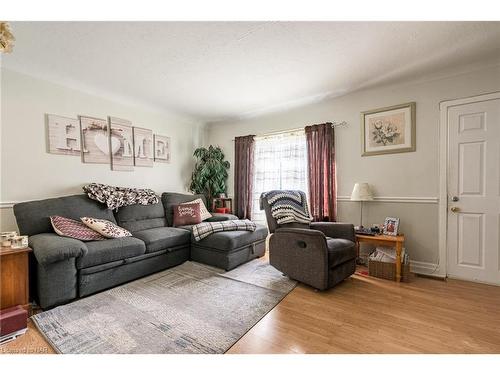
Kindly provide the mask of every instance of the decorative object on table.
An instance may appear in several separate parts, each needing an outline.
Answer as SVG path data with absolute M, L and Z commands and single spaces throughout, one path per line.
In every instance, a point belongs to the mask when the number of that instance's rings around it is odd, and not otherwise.
M 12 238 L 17 236 L 17 232 L 15 231 L 11 231 L 7 232 L 1 232 L 0 235 L 0 243 L 2 247 L 10 247 L 11 245 L 11 240 Z
M 228 171 L 230 167 L 230 163 L 226 160 L 221 148 L 210 145 L 208 148 L 202 147 L 196 149 L 193 155 L 197 160 L 192 175 L 190 187 L 190 191 L 196 194 L 203 194 L 206 198 L 207 202 L 212 202 L 212 199 L 218 194 L 226 192 L 226 183 L 228 176 Z
M 82 145 L 82 159 L 84 163 L 109 164 L 110 162 L 109 127 L 107 120 L 84 116 L 80 116 L 80 120 Z
M 82 217 L 81 220 L 85 225 L 107 238 L 114 238 L 129 237 L 133 235 L 127 230 L 107 220 L 88 217 Z
M 11 31 L 10 26 L 8 22 L 2 22 L 4 21 L 0 22 L 0 52 L 3 53 L 11 53 L 13 49 L 15 38 Z
M 188 225 L 192 225 L 201 223 L 200 203 L 196 203 L 186 204 L 180 204 L 173 207 L 173 226 L 176 227 Z
M 77 239 L 83 241 L 88 241 L 105 240 L 106 238 L 99 233 L 90 228 L 80 221 L 75 220 L 54 215 L 49 217 L 53 228 L 56 234 L 60 236 L 72 238 Z
M 218 198 L 213 198 L 212 203 L 212 212 L 219 212 L 218 209 L 222 209 L 225 211 L 222 213 L 227 213 L 232 214 L 233 211 L 232 198 L 220 197 L 216 197 Z
M 362 156 L 367 156 L 416 151 L 416 103 L 412 102 L 399 105 L 367 111 L 361 113 L 362 139 Z
M 92 183 L 81 187 L 90 199 L 106 204 L 109 209 L 117 209 L 120 207 L 132 205 L 136 204 L 145 205 L 157 204 L 159 202 L 159 198 L 153 190 L 149 189 L 129 188 L 112 186 L 104 184 Z
M 11 240 L 11 248 L 14 249 L 24 249 L 28 248 L 28 236 L 13 236 L 15 237 L 11 237 L 10 242 Z
M 109 145 L 111 157 L 111 169 L 118 171 L 134 171 L 134 137 L 132 123 L 127 120 L 114 117 L 108 117 L 110 132 L 110 136 Z
M 27 331 L 28 312 L 20 305 L 0 310 L 0 345 L 11 341 L 15 339 L 23 334 Z
M 137 127 L 133 127 L 134 147 L 134 165 L 142 167 L 153 167 L 153 134 L 152 130 Z
M 224 199 L 228 197 L 227 196 L 226 193 L 222 192 L 224 193 L 220 193 L 217 195 L 217 199 L 218 198 Z
M 360 201 L 360 225 L 356 229 L 363 229 L 363 201 L 369 201 L 373 200 L 373 194 L 371 189 L 368 183 L 363 182 L 359 183 L 355 183 L 351 196 L 350 201 Z
M 171 159 L 171 142 L 170 137 L 154 134 L 154 161 L 157 162 L 170 163 Z
M 29 299 L 29 289 L 28 254 L 33 250 L 28 247 L 21 249 L 14 249 L 11 247 L 0 247 L 0 262 L 1 266 L 0 279 L 0 308 L 1 310 L 15 306 L 20 305 L 28 312 L 30 308 Z
M 81 138 L 80 121 L 75 118 L 70 118 L 51 114 L 47 114 L 46 117 L 47 121 L 48 141 L 48 152 L 54 154 L 77 156 L 81 156 Z
M 202 199 L 201 198 L 197 198 L 197 199 L 188 202 L 182 203 L 180 204 L 199 204 L 200 208 L 200 212 L 202 221 L 203 221 L 211 217 L 213 217 L 212 216 L 205 205 Z
M 400 219 L 391 217 L 386 217 L 384 224 L 383 230 L 383 234 L 394 236 L 397 236 L 399 227 Z

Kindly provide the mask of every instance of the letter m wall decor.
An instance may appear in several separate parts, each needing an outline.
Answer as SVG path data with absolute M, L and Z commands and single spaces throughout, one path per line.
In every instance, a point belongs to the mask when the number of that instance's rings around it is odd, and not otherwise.
M 134 147 L 134 162 L 135 166 L 149 167 L 153 167 L 153 134 L 152 130 L 137 127 L 133 127 Z

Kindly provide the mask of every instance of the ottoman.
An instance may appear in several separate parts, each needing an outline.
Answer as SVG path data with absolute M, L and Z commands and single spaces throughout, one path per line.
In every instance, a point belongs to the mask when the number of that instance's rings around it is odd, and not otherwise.
M 255 232 L 245 231 L 230 231 L 215 233 L 197 242 L 192 235 L 191 241 L 191 260 L 210 265 L 219 268 L 230 270 L 240 265 L 253 259 L 263 256 L 265 252 L 265 243 L 268 233 L 268 228 L 262 225 L 257 225 Z

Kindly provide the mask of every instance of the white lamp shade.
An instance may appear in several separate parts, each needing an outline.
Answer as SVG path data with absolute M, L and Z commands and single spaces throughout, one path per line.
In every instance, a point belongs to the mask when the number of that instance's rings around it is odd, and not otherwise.
M 373 200 L 373 195 L 370 187 L 368 183 L 355 183 L 350 199 L 353 201 L 366 201 Z

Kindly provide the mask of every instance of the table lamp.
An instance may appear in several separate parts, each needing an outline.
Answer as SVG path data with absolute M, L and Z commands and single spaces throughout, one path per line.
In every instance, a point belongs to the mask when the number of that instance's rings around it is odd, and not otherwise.
M 357 228 L 362 230 L 363 226 L 362 222 L 363 212 L 363 201 L 369 201 L 373 200 L 373 195 L 369 184 L 364 182 L 355 183 L 351 196 L 351 201 L 360 201 L 360 226 Z

